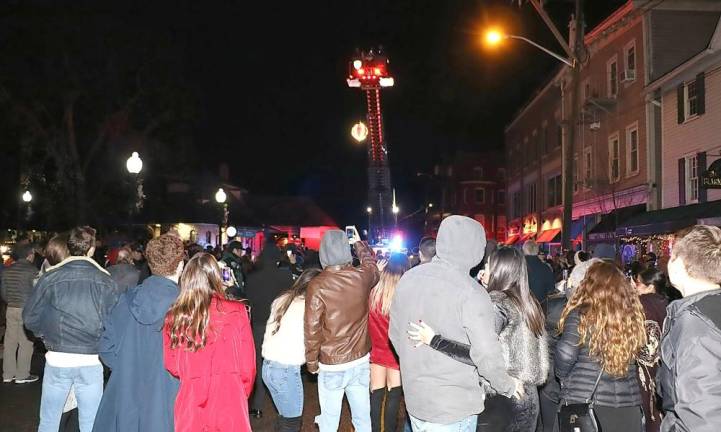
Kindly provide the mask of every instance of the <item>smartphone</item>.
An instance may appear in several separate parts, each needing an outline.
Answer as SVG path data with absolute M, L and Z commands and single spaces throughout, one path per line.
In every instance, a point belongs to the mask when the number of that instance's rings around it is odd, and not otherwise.
M 222 280 L 225 282 L 229 282 L 231 279 L 231 272 L 230 268 L 224 267 L 222 270 Z
M 291 250 L 289 250 L 286 252 L 288 257 L 291 257 L 293 253 Z

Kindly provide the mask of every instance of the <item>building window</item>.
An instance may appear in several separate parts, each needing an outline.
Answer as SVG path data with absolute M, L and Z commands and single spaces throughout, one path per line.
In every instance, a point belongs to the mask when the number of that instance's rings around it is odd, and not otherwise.
M 530 184 L 526 190 L 526 205 L 527 213 L 535 213 L 537 210 L 537 186 L 535 182 Z
M 618 134 L 615 135 L 609 138 L 609 180 L 611 183 L 616 182 L 620 180 L 620 144 Z
M 504 203 L 505 205 L 505 190 L 499 190 L 497 193 L 497 204 L 503 205 Z
M 697 84 L 696 80 L 688 83 L 685 87 L 685 103 L 686 119 L 693 117 L 698 115 L 698 99 Z
M 636 51 L 635 40 L 625 46 L 625 74 L 624 81 L 634 81 L 636 77 Z
M 522 192 L 518 191 L 517 192 L 513 192 L 512 197 L 512 208 L 513 210 L 512 215 L 514 219 L 522 217 L 521 216 L 521 193 Z
M 614 56 L 607 64 L 607 81 L 608 97 L 615 97 L 618 93 L 618 65 L 617 58 Z
M 547 184 L 547 198 L 548 207 L 554 207 L 562 204 L 562 175 L 558 175 L 548 179 Z
M 563 139 L 563 133 L 564 135 L 563 126 L 560 124 L 558 124 L 557 129 L 557 134 L 556 147 L 558 148 L 562 147 Z
M 685 168 L 686 176 L 686 195 L 690 201 L 694 202 L 698 202 L 699 185 L 698 160 L 696 155 L 686 157 L 686 170 Z
M 585 184 L 587 187 L 591 185 L 592 181 L 592 148 L 590 147 L 584 150 L 584 176 Z
M 638 136 L 638 128 L 637 124 L 635 124 L 626 129 L 627 163 L 627 175 L 636 175 L 639 171 L 639 159 Z
M 475 191 L 475 202 L 478 204 L 485 204 L 485 189 L 483 188 L 476 188 Z
M 574 157 L 574 161 L 573 178 L 573 188 L 574 192 L 578 192 L 580 186 L 581 166 L 580 166 L 578 157 Z

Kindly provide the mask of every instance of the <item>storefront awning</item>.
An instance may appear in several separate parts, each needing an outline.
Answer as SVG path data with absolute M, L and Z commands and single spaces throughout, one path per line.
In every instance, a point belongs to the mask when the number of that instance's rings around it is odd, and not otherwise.
M 534 232 L 528 232 L 530 233 L 525 233 L 520 237 L 518 241 L 519 243 L 523 243 L 528 240 L 534 237 L 537 234 Z
M 617 228 L 635 216 L 645 212 L 646 208 L 646 204 L 620 208 L 614 210 L 609 213 L 602 216 L 600 221 L 594 228 L 589 231 L 588 238 L 591 241 L 599 242 L 615 240 Z
M 537 239 L 537 243 L 554 243 L 560 241 L 560 237 L 561 229 L 550 229 L 540 233 Z
M 718 216 L 721 215 L 721 200 L 709 202 L 689 205 L 641 213 L 629 219 L 620 225 L 615 233 L 620 236 L 642 236 L 658 234 L 667 234 L 698 224 L 706 224 L 721 225 L 721 221 Z

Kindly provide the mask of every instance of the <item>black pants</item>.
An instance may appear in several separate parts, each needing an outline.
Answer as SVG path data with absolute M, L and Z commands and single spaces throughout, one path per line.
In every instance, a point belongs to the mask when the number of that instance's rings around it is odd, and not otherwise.
M 602 432 L 612 432 L 616 431 L 631 432 L 640 432 L 644 430 L 643 421 L 642 410 L 640 406 L 632 407 L 612 408 L 595 405 L 594 409 Z
M 540 425 L 539 432 L 557 432 L 558 428 L 557 424 L 559 404 L 547 396 L 543 391 L 539 391 L 540 411 Z
M 537 386 L 525 386 L 526 396 L 520 400 L 499 395 L 486 399 L 484 411 L 478 416 L 477 432 L 535 432 L 536 430 L 539 413 L 539 403 Z
M 253 323 L 253 333 L 256 356 L 256 376 L 253 393 L 250 399 L 249 408 L 256 410 L 262 410 L 265 402 L 266 394 L 266 389 L 262 379 L 262 345 L 266 328 L 266 324 L 257 324 Z

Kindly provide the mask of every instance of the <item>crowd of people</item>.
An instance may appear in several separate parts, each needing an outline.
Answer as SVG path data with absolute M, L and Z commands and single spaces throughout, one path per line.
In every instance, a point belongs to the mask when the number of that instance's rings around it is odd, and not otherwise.
M 605 249 L 569 254 L 549 261 L 531 240 L 521 250 L 488 242 L 482 226 L 470 218 L 452 215 L 443 221 L 436 237 L 421 239 L 418 264 L 402 253 L 391 253 L 379 259 L 365 242 L 350 244 L 344 231 L 330 230 L 323 236 L 318 254 L 268 243 L 254 260 L 238 241 L 229 243 L 223 253 L 185 244 L 171 231 L 146 243 L 113 249 L 97 259 L 95 230 L 82 226 L 52 238 L 39 256 L 34 245 L 19 243 L 14 249 L 15 263 L 3 269 L 0 282 L 7 309 L 2 382 L 24 384 L 40 379 L 29 372 L 36 337 L 46 348 L 38 431 L 250 431 L 250 417 L 261 417 L 267 389 L 278 413 L 275 431 L 301 431 L 305 396 L 303 371 L 316 376 L 320 413 L 314 420 L 321 432 L 338 431 L 344 396 L 349 403 L 354 429 L 359 432 L 425 431 L 716 431 L 721 422 L 721 228 L 699 225 L 676 236 L 666 275 L 649 260 L 622 269 Z M 670 294 L 673 285 L 683 298 Z

